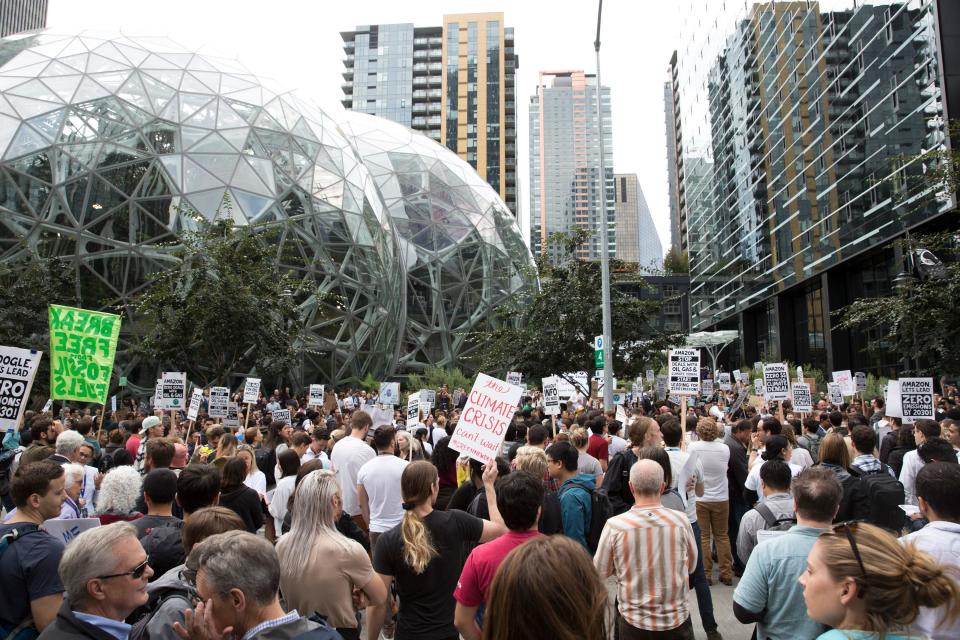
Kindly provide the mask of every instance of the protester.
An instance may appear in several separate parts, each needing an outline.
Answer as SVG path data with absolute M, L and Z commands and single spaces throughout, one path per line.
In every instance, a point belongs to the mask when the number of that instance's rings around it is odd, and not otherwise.
M 591 433 L 588 440 L 587 452 L 590 456 L 599 461 L 603 472 L 607 471 L 609 459 L 609 445 L 607 440 L 604 436 L 606 422 L 602 415 L 595 417 L 589 421 L 588 426 Z
M 583 545 L 588 552 L 592 551 L 587 539 L 590 529 L 592 514 L 592 493 L 595 487 L 595 480 L 593 476 L 578 473 L 578 450 L 569 442 L 556 442 L 547 449 L 548 472 L 553 479 L 561 484 L 558 493 L 560 503 L 564 534 Z
M 884 472 L 895 477 L 893 470 L 872 455 L 876 449 L 876 435 L 870 427 L 860 425 L 851 430 L 851 441 L 857 454 L 850 465 L 866 475 L 878 472 Z
M 549 465 L 546 453 L 539 448 L 526 446 L 518 448 L 514 462 L 516 471 L 528 473 L 543 482 L 543 478 L 548 477 L 548 472 Z M 541 508 L 541 514 L 539 519 L 538 530 L 545 535 L 554 535 L 563 531 L 562 513 L 559 498 L 555 492 L 548 491 L 544 482 L 544 496 Z
M 330 442 L 330 437 L 326 427 L 316 426 L 312 428 L 310 435 L 311 439 L 308 448 L 301 459 L 301 464 L 317 459 L 321 460 L 325 469 L 330 469 L 330 461 L 327 453 L 327 449 Z
M 898 479 L 903 468 L 903 462 L 908 452 L 913 451 L 917 448 L 914 432 L 912 425 L 904 425 L 896 432 L 896 440 L 895 444 L 889 453 L 886 462 L 894 472 Z
M 711 549 L 716 546 L 719 568 L 719 581 L 726 585 L 732 585 L 733 576 L 731 547 L 728 529 L 729 511 L 729 499 L 727 473 L 730 450 L 723 442 L 718 440 L 723 431 L 712 418 L 700 418 L 696 425 L 696 433 L 699 440 L 690 444 L 688 450 L 691 455 L 696 454 L 703 469 L 704 477 L 704 494 L 696 500 L 697 520 L 701 529 L 701 554 L 708 583 L 712 583 L 713 569 Z
M 161 438 L 164 434 L 164 430 L 161 418 L 157 416 L 147 416 L 141 424 L 140 435 L 140 440 L 137 449 L 134 462 L 134 469 L 141 474 L 146 472 L 144 464 L 146 453 L 146 446 L 151 438 Z
M 400 481 L 404 469 L 409 463 L 394 455 L 397 440 L 396 436 L 397 432 L 394 427 L 386 425 L 377 428 L 374 433 L 372 444 L 377 453 L 376 457 L 363 464 L 357 475 L 357 493 L 363 519 L 369 526 L 371 548 L 375 548 L 378 537 L 401 522 L 403 515 Z
M 260 495 L 245 484 L 248 473 L 248 461 L 238 457 L 228 458 L 223 466 L 221 476 L 221 484 L 219 504 L 236 512 L 244 521 L 247 531 L 255 534 L 263 524 L 264 518 Z
M 347 640 L 359 640 L 359 617 L 354 607 L 353 594 L 358 590 L 362 591 L 371 604 L 378 605 L 386 601 L 387 590 L 382 581 L 374 574 L 369 556 L 361 545 L 341 534 L 336 528 L 342 505 L 341 491 L 333 471 L 319 470 L 307 474 L 297 486 L 295 498 L 291 511 L 291 530 L 278 541 L 277 548 L 281 571 L 280 586 L 287 606 L 308 614 L 317 612 Z
M 19 464 L 22 465 L 44 460 L 55 453 L 55 443 L 59 434 L 52 419 L 43 414 L 34 418 L 30 425 L 31 439 L 30 443 L 20 456 Z
M 368 524 L 362 514 L 357 493 L 357 476 L 361 467 L 368 461 L 376 457 L 376 452 L 364 441 L 372 426 L 372 420 L 369 414 L 363 411 L 356 411 L 351 418 L 351 431 L 349 436 L 344 438 L 336 444 L 330 457 L 331 462 L 336 472 L 338 481 L 343 495 L 343 511 L 353 518 L 359 527 L 365 531 L 369 531 Z
M 869 512 L 869 506 L 858 474 L 851 470 L 851 458 L 850 451 L 843 437 L 837 431 L 827 434 L 822 440 L 819 453 L 820 459 L 818 465 L 828 469 L 833 473 L 843 488 L 843 492 L 838 511 L 835 517 L 835 522 L 842 522 L 850 520 L 865 518 Z
M 834 473 L 822 466 L 813 466 L 793 479 L 792 487 L 797 523 L 786 532 L 758 545 L 750 556 L 743 575 L 734 592 L 733 609 L 736 618 L 743 624 L 757 623 L 756 638 L 775 640 L 793 640 L 797 638 L 815 638 L 825 630 L 824 625 L 806 615 L 799 579 L 806 569 L 808 554 L 821 533 L 829 529 L 840 505 L 842 488 Z
M 410 432 L 403 430 L 398 430 L 396 435 L 398 447 L 398 457 L 408 462 L 427 459 L 420 443 Z
M 906 504 L 917 505 L 915 490 L 915 479 L 919 470 L 924 464 L 917 450 L 905 452 L 903 458 L 902 469 L 899 475 L 899 480 L 903 486 L 905 494 Z M 936 421 L 927 419 L 919 419 L 914 424 L 914 437 L 918 449 L 929 439 L 940 437 L 941 431 L 940 425 Z
M 693 640 L 694 634 L 687 603 L 689 578 L 697 566 L 698 544 L 691 525 L 684 514 L 662 507 L 660 497 L 666 487 L 663 469 L 656 461 L 643 459 L 633 465 L 630 472 L 630 488 L 636 500 L 630 511 L 611 518 L 604 528 L 594 561 L 601 578 L 617 576 L 617 626 L 620 639 L 649 638 L 648 632 L 657 632 L 670 638 Z M 711 640 L 722 637 L 715 629 L 707 634 Z
M 261 496 L 267 493 L 267 483 L 265 474 L 256 466 L 256 458 L 254 450 L 250 445 L 244 444 L 237 447 L 236 457 L 243 460 L 246 464 L 246 475 L 244 481 L 244 485 L 255 491 Z
M 660 425 L 653 419 L 641 416 L 636 418 L 627 430 L 630 446 L 613 456 L 604 477 L 602 488 L 610 501 L 614 514 L 622 513 L 628 510 L 633 503 L 633 497 L 629 489 L 629 475 L 630 469 L 637 459 L 637 453 L 641 447 L 662 445 L 662 436 Z
M 785 424 L 782 428 L 781 435 L 787 439 L 790 444 L 792 451 L 790 462 L 800 467 L 801 470 L 811 466 L 815 463 L 810 452 L 805 447 L 799 446 L 799 442 L 795 435 L 794 428 L 791 424 Z
M 141 490 L 142 480 L 141 475 L 132 467 L 126 466 L 112 468 L 103 478 L 96 502 L 96 513 L 102 526 L 119 521 L 132 521 L 144 516 L 141 512 L 137 511 L 136 506 Z
M 85 474 L 83 466 L 72 463 L 63 464 L 65 482 L 64 486 L 65 496 L 64 502 L 58 519 L 75 519 L 85 517 L 87 512 L 86 507 L 86 502 L 81 496 Z
M 153 574 L 145 553 L 137 539 L 134 526 L 126 522 L 117 522 L 78 534 L 65 550 L 59 565 L 59 573 L 65 587 L 67 597 L 60 607 L 55 620 L 38 636 L 42 640 L 67 640 L 75 638 L 89 638 L 97 640 L 109 640 L 113 638 L 126 638 L 132 628 L 125 621 L 126 617 L 147 601 L 147 582 Z
M 277 459 L 280 478 L 274 491 L 269 506 L 269 513 L 273 516 L 275 532 L 278 536 L 282 530 L 283 521 L 288 511 L 288 502 L 295 489 L 296 479 L 300 466 L 300 458 L 293 451 L 288 448 L 278 455 Z
M 45 520 L 57 517 L 60 513 L 64 499 L 64 470 L 60 465 L 46 460 L 31 463 L 21 464 L 11 480 L 10 495 L 17 509 L 0 527 L 0 537 L 11 536 L 6 540 L 7 547 L 0 556 L 0 637 L 6 638 L 15 629 L 19 627 L 28 635 L 31 628 L 41 632 L 53 621 L 61 604 L 64 587 L 57 571 L 64 549 L 62 541 L 38 528 Z
M 793 497 L 790 493 L 792 472 L 788 464 L 778 458 L 762 463 L 760 470 L 760 485 L 763 497 L 754 508 L 745 514 L 740 522 L 737 542 L 738 555 L 745 564 L 758 542 L 758 532 L 776 526 L 786 526 L 796 521 Z
M 589 557 L 581 545 L 563 536 L 538 536 L 513 549 L 502 561 L 491 584 L 484 611 L 483 640 L 529 640 L 535 638 L 547 638 L 561 640 L 608 640 L 606 618 L 608 598 L 607 591 Z
M 571 442 L 578 451 L 578 474 L 592 475 L 595 479 L 595 487 L 600 488 L 603 480 L 604 470 L 600 462 L 587 451 L 589 441 L 585 430 L 579 427 L 571 430 Z
M 457 470 L 460 453 L 449 447 L 450 438 L 448 435 L 435 444 L 431 459 L 431 463 L 437 468 L 440 490 L 436 503 L 436 509 L 445 510 L 458 486 Z
M 153 529 L 161 527 L 173 527 L 178 529 L 182 527 L 182 520 L 173 515 L 173 505 L 176 499 L 177 481 L 177 475 L 169 469 L 160 468 L 150 471 L 143 479 L 143 490 L 146 507 L 146 515 L 132 522 L 136 530 L 138 540 L 151 533 Z
M 491 521 L 485 521 L 458 510 L 438 511 L 432 509 L 440 490 L 437 470 L 430 462 L 412 462 L 404 469 L 401 480 L 404 514 L 402 523 L 381 535 L 374 552 L 373 567 L 388 589 L 395 580 L 399 606 L 396 640 L 409 640 L 420 638 L 453 638 L 457 633 L 454 623 L 455 602 L 452 595 L 463 566 L 465 545 L 492 540 L 506 531 L 498 510 L 494 484 L 497 474 L 496 465 L 488 465 L 483 477 Z M 383 605 L 367 608 L 368 640 L 377 640 L 386 617 Z
M 935 559 L 911 543 L 901 544 L 886 530 L 864 523 L 845 523 L 820 534 L 807 559 L 807 569 L 800 578 L 808 614 L 812 620 L 833 629 L 819 637 L 825 640 L 880 637 L 890 640 L 904 640 L 912 636 L 895 633 L 914 623 L 921 607 L 938 609 L 945 619 L 955 622 L 960 614 L 960 586 Z
M 729 508 L 728 527 L 728 532 L 731 543 L 731 552 L 733 563 L 733 572 L 735 576 L 741 576 L 747 559 L 739 555 L 737 542 L 742 519 L 751 507 L 744 498 L 745 481 L 748 476 L 748 461 L 747 450 L 751 445 L 751 437 L 752 423 L 748 420 L 742 419 L 734 423 L 723 441 L 730 451 L 727 471 Z

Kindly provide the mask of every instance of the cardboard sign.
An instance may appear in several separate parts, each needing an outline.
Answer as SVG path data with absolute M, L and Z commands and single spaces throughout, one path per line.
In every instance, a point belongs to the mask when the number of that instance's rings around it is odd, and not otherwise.
M 311 384 L 309 387 L 309 395 L 308 404 L 309 406 L 322 407 L 324 400 L 324 385 L 320 384 Z
M 278 421 L 286 423 L 284 424 L 292 425 L 292 418 L 291 413 L 289 409 L 280 409 L 272 412 L 272 421 Z
M 732 388 L 731 381 L 731 377 L 730 373 L 721 372 L 718 377 L 719 387 L 721 391 L 730 391 Z M 711 385 L 712 387 L 712 380 Z
M 378 401 L 382 404 L 391 405 L 391 406 L 400 404 L 400 385 L 396 382 L 384 382 L 380 384 Z
M 560 412 L 560 402 L 557 378 L 556 376 L 551 376 L 542 380 L 542 388 L 544 403 L 544 407 L 546 415 L 558 415 Z
M 810 385 L 806 383 L 794 383 L 791 385 L 793 402 L 793 409 L 798 412 L 808 413 L 813 411 L 813 405 Z
M 668 376 L 663 375 L 659 375 L 655 377 L 656 385 L 656 392 L 658 400 L 662 400 L 666 398 L 668 394 Z
M 194 388 L 191 397 L 187 415 L 188 420 L 196 421 L 199 411 L 203 401 L 203 390 L 200 388 Z
M 51 398 L 105 404 L 107 398 L 121 325 L 121 316 L 58 305 L 49 305 L 48 315 L 50 336 Z
M 845 370 L 843 371 L 837 371 L 832 373 L 833 382 L 839 385 L 843 396 L 853 396 L 856 392 L 856 388 L 851 371 L 849 370 Z
M 244 404 L 255 404 L 259 401 L 259 397 L 261 384 L 261 378 L 246 378 L 244 386 L 243 401 Z
M 520 386 L 522 379 L 522 374 L 519 372 L 508 372 L 506 376 L 506 381 L 510 384 Z
M 901 393 L 899 380 L 888 380 L 887 386 L 885 390 L 885 414 L 891 417 L 897 417 L 902 418 Z
M 854 377 L 856 390 L 859 394 L 867 390 L 867 375 L 863 372 L 855 372 Z
M 758 378 L 754 380 L 754 394 L 760 396 L 765 396 L 765 387 L 763 379 Z
M 932 378 L 902 378 L 899 380 L 900 386 L 900 397 L 903 422 L 911 423 L 920 418 L 935 419 L 935 413 Z
M 239 427 L 240 422 L 239 419 L 239 405 L 234 402 L 227 402 L 227 412 L 223 424 L 228 427 Z
M 406 416 L 406 425 L 408 430 L 420 424 L 420 405 L 419 394 L 410 394 L 408 397 Z
M 177 410 L 181 409 L 185 406 L 186 386 L 186 373 L 182 372 L 166 372 L 162 374 L 161 385 L 161 395 L 159 408 Z
M 832 382 L 827 384 L 828 393 L 830 400 L 830 402 L 838 407 L 843 404 L 844 400 L 841 386 L 838 383 Z
M 790 385 L 787 365 L 783 363 L 764 364 L 764 381 L 765 397 L 769 400 L 781 401 L 790 398 Z
M 699 349 L 691 349 L 684 348 L 671 350 L 669 354 L 669 390 L 671 394 L 686 395 L 698 395 L 700 390 L 700 356 Z
M 208 406 L 208 416 L 215 418 L 226 418 L 227 414 L 227 405 L 229 401 L 229 387 L 212 387 L 210 390 Z
M 97 518 L 76 518 L 72 519 L 52 519 L 44 521 L 41 528 L 54 537 L 62 540 L 65 545 L 69 545 L 72 540 L 85 531 L 96 528 L 100 526 L 100 520 Z
M 714 384 L 713 380 L 708 378 L 702 382 L 702 393 L 704 397 L 711 398 L 714 394 Z M 723 389 L 722 383 L 720 388 Z
M 393 407 L 379 404 L 376 404 L 371 407 L 368 407 L 368 413 L 370 414 L 374 430 L 379 426 L 388 425 L 393 425 L 394 412 Z
M 462 412 L 454 433 L 449 443 L 449 447 L 482 462 L 489 462 L 499 455 L 506 431 L 516 412 L 523 389 L 519 386 L 479 373 Z
M 0 350 L 0 431 L 9 430 L 18 430 L 22 416 L 26 408 L 34 379 L 42 354 L 41 352 L 3 346 Z M 50 410 L 45 406 L 44 412 Z M 53 401 L 47 401 L 52 406 Z

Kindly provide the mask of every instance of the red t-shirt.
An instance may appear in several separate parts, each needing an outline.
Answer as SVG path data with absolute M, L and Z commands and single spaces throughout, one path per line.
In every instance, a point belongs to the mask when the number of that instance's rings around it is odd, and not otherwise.
M 135 460 L 138 452 L 141 441 L 140 435 L 136 434 L 132 434 L 127 440 L 125 444 L 125 448 L 131 455 Z
M 608 441 L 601 435 L 593 434 L 589 437 L 588 442 L 587 453 L 598 460 L 608 460 Z
M 472 551 L 467 559 L 453 595 L 457 602 L 467 607 L 477 607 L 487 601 L 490 587 L 499 566 L 509 552 L 526 541 L 541 534 L 537 530 L 521 532 L 509 531 L 504 535 L 484 544 L 478 546 Z

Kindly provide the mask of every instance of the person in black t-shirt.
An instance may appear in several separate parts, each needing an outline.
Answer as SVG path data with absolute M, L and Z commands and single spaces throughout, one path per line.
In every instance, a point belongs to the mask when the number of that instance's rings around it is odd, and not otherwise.
M 169 469 L 162 468 L 152 470 L 143 479 L 143 498 L 145 502 L 147 515 L 134 521 L 138 540 L 148 534 L 154 529 L 165 526 L 182 527 L 182 520 L 173 515 L 173 505 L 175 500 L 177 485 L 177 475 Z
M 258 493 L 244 484 L 247 474 L 247 464 L 244 458 L 230 458 L 223 468 L 221 483 L 221 491 L 219 504 L 234 511 L 244 520 L 247 530 L 251 533 L 255 533 L 263 525 L 264 517 Z
M 406 466 L 401 478 L 401 490 L 405 513 L 401 523 L 380 536 L 374 552 L 373 567 L 388 589 L 395 579 L 400 607 L 397 621 L 396 640 L 437 640 L 458 639 L 459 635 L 454 625 L 455 600 L 452 595 L 467 555 L 466 550 L 477 542 L 485 542 L 507 532 L 498 509 L 493 486 L 498 472 L 495 463 L 484 467 L 483 480 L 491 521 L 482 520 L 462 511 L 436 511 L 432 508 L 440 489 L 437 468 L 425 461 L 416 461 Z M 386 611 L 383 606 L 367 608 L 367 632 L 369 640 L 375 640 L 379 637 Z

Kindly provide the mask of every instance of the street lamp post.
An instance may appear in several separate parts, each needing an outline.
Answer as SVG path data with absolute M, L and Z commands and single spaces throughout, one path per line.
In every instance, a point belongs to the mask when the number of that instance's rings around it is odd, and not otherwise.
M 600 231 L 599 243 L 601 270 L 603 352 L 604 356 L 603 379 L 604 384 L 603 401 L 604 411 L 610 411 L 613 407 L 611 336 L 612 332 L 611 323 L 610 283 L 609 260 L 609 231 L 605 166 L 604 129 L 602 114 L 600 51 L 600 35 L 602 11 L 602 0 L 599 0 L 596 38 L 594 43 L 596 59 L 596 101 L 599 142 L 599 182 L 600 186 L 598 223 Z

